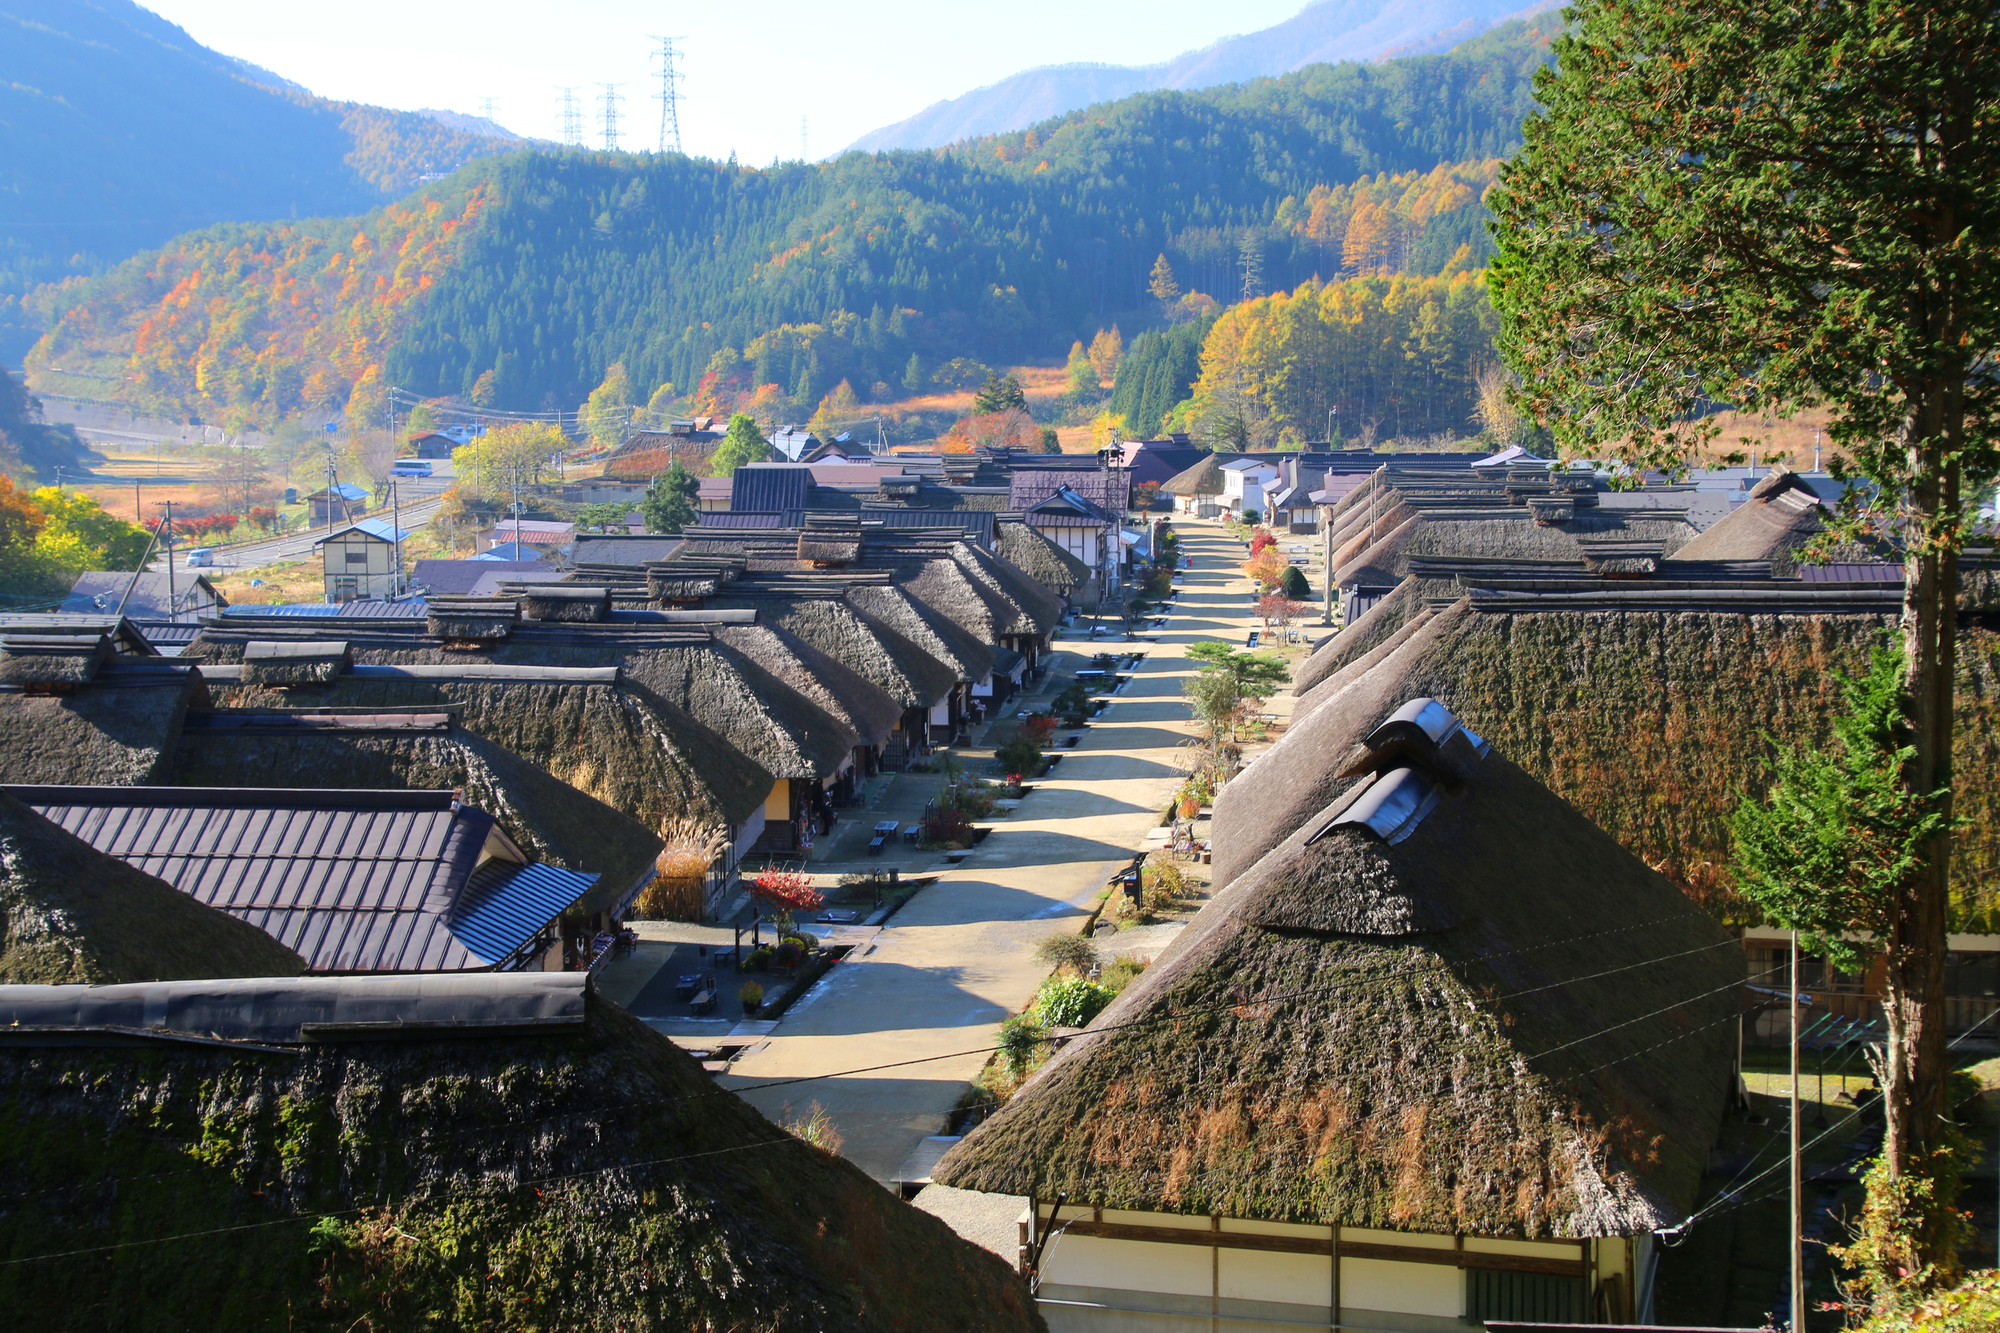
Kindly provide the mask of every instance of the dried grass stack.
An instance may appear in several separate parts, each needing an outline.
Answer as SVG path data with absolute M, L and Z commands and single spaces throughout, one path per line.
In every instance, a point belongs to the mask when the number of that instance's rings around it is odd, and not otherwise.
M 704 915 L 706 882 L 709 871 L 728 846 L 726 830 L 682 815 L 667 822 L 660 834 L 664 845 L 654 860 L 655 877 L 636 899 L 635 912 L 641 919 L 687 921 L 700 921 Z

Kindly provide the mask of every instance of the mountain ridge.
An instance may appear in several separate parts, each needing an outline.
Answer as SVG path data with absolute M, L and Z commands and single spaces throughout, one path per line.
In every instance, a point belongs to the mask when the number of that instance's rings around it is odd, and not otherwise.
M 1165 61 L 1143 66 L 1077 62 L 1035 67 L 930 106 L 908 118 L 862 135 L 844 152 L 933 149 L 971 138 L 1020 130 L 1081 108 L 1149 91 L 1198 89 L 1287 73 L 1312 64 L 1396 58 L 1442 51 L 1513 19 L 1529 17 L 1555 7 L 1560 0 L 1535 0 L 1523 8 L 1520 0 L 1316 0 L 1290 19 L 1257 32 L 1228 36 Z

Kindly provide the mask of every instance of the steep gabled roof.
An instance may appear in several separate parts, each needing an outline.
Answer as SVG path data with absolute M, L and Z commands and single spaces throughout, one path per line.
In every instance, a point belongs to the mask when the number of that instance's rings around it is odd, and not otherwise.
M 0 974 L 0 984 L 99 985 L 141 981 L 296 975 L 305 967 L 299 956 L 260 930 L 193 899 L 163 881 L 102 852 L 54 824 L 4 791 L 0 791 Z
M 944 1156 L 932 1178 L 950 1186 L 1113 1208 L 1321 1225 L 1332 1223 L 1448 1234 L 1527 1237 L 1632 1235 L 1679 1223 L 1691 1212 L 1731 1086 L 1744 959 L 1733 938 L 1634 856 L 1428 700 L 1345 709 L 1356 745 L 1287 755 L 1338 789 L 1200 911 L 1165 954 L 1001 1109 Z
M 202 680 L 190 665 L 121 655 L 99 668 L 88 682 L 56 696 L 36 693 L 34 686 L 0 684 L 0 782 L 115 784 L 165 781 L 187 709 L 206 697 Z
M 750 607 L 797 638 L 816 647 L 867 680 L 903 707 L 929 708 L 944 698 L 959 679 L 953 666 L 870 617 L 837 593 L 818 595 L 772 593 L 766 596 L 754 595 L 754 585 L 714 604 L 718 607 Z
M 1827 513 L 1814 489 L 1794 472 L 1775 466 L 1767 476 L 1751 488 L 1748 499 L 1668 558 L 1679 560 L 1767 560 L 1774 575 L 1793 574 L 1801 549 L 1823 530 Z
M 997 527 L 999 553 L 1008 561 L 1058 597 L 1065 597 L 1088 581 L 1092 571 L 1079 560 L 1023 521 L 1005 521 Z

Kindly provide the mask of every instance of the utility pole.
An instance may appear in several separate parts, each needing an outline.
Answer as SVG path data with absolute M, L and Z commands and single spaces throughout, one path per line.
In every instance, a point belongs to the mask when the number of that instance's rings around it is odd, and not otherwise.
M 170 623 L 177 622 L 174 571 L 174 554 L 171 541 L 172 533 L 171 499 L 163 504 L 165 513 L 162 523 L 162 530 L 169 595 L 167 610 Z
M 558 88 L 560 131 L 564 144 L 571 147 L 583 147 L 583 120 L 581 106 L 574 86 Z
M 1790 1179 L 1791 1211 L 1789 1240 L 1790 1280 L 1790 1326 L 1792 1333 L 1804 1333 L 1805 1296 L 1803 1274 L 1803 1195 L 1799 1085 L 1800 1079 L 1800 1015 L 1798 934 L 1795 927 L 1791 932 L 1789 988 L 1790 992 Z
M 602 90 L 600 102 L 604 150 L 611 152 L 618 152 L 618 103 L 623 100 L 617 92 L 618 84 L 606 82 L 599 85 Z
M 658 146 L 658 152 L 683 152 L 677 113 L 677 85 L 683 77 L 677 67 L 678 52 L 675 47 L 676 37 L 655 37 L 660 44 L 657 54 L 661 62 L 661 91 L 654 96 L 661 102 L 661 116 Z
M 392 572 L 391 601 L 400 595 L 403 575 L 403 563 L 401 551 L 400 506 L 399 482 L 392 477 L 391 484 L 392 510 L 392 535 L 394 546 L 394 568 Z

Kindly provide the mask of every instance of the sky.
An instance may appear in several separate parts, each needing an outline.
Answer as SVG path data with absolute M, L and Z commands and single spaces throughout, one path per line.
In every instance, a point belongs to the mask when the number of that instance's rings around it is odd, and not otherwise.
M 586 143 L 603 144 L 602 83 L 618 83 L 621 148 L 656 147 L 660 130 L 658 36 L 680 38 L 679 121 L 684 150 L 753 163 L 831 155 L 871 129 L 899 121 L 931 104 L 1038 65 L 1080 62 L 1151 64 L 1231 35 L 1265 28 L 1298 12 L 1305 0 L 1236 0 L 1226 7 L 1194 0 L 1018 0 L 942 3 L 931 0 L 736 0 L 685 7 L 621 0 L 568 0 L 560 6 L 514 0 L 150 0 L 149 6 L 211 48 L 255 63 L 322 96 L 404 109 L 441 108 L 478 115 L 491 97 L 497 122 L 518 134 L 559 139 L 558 88 L 572 85 L 584 104 Z

